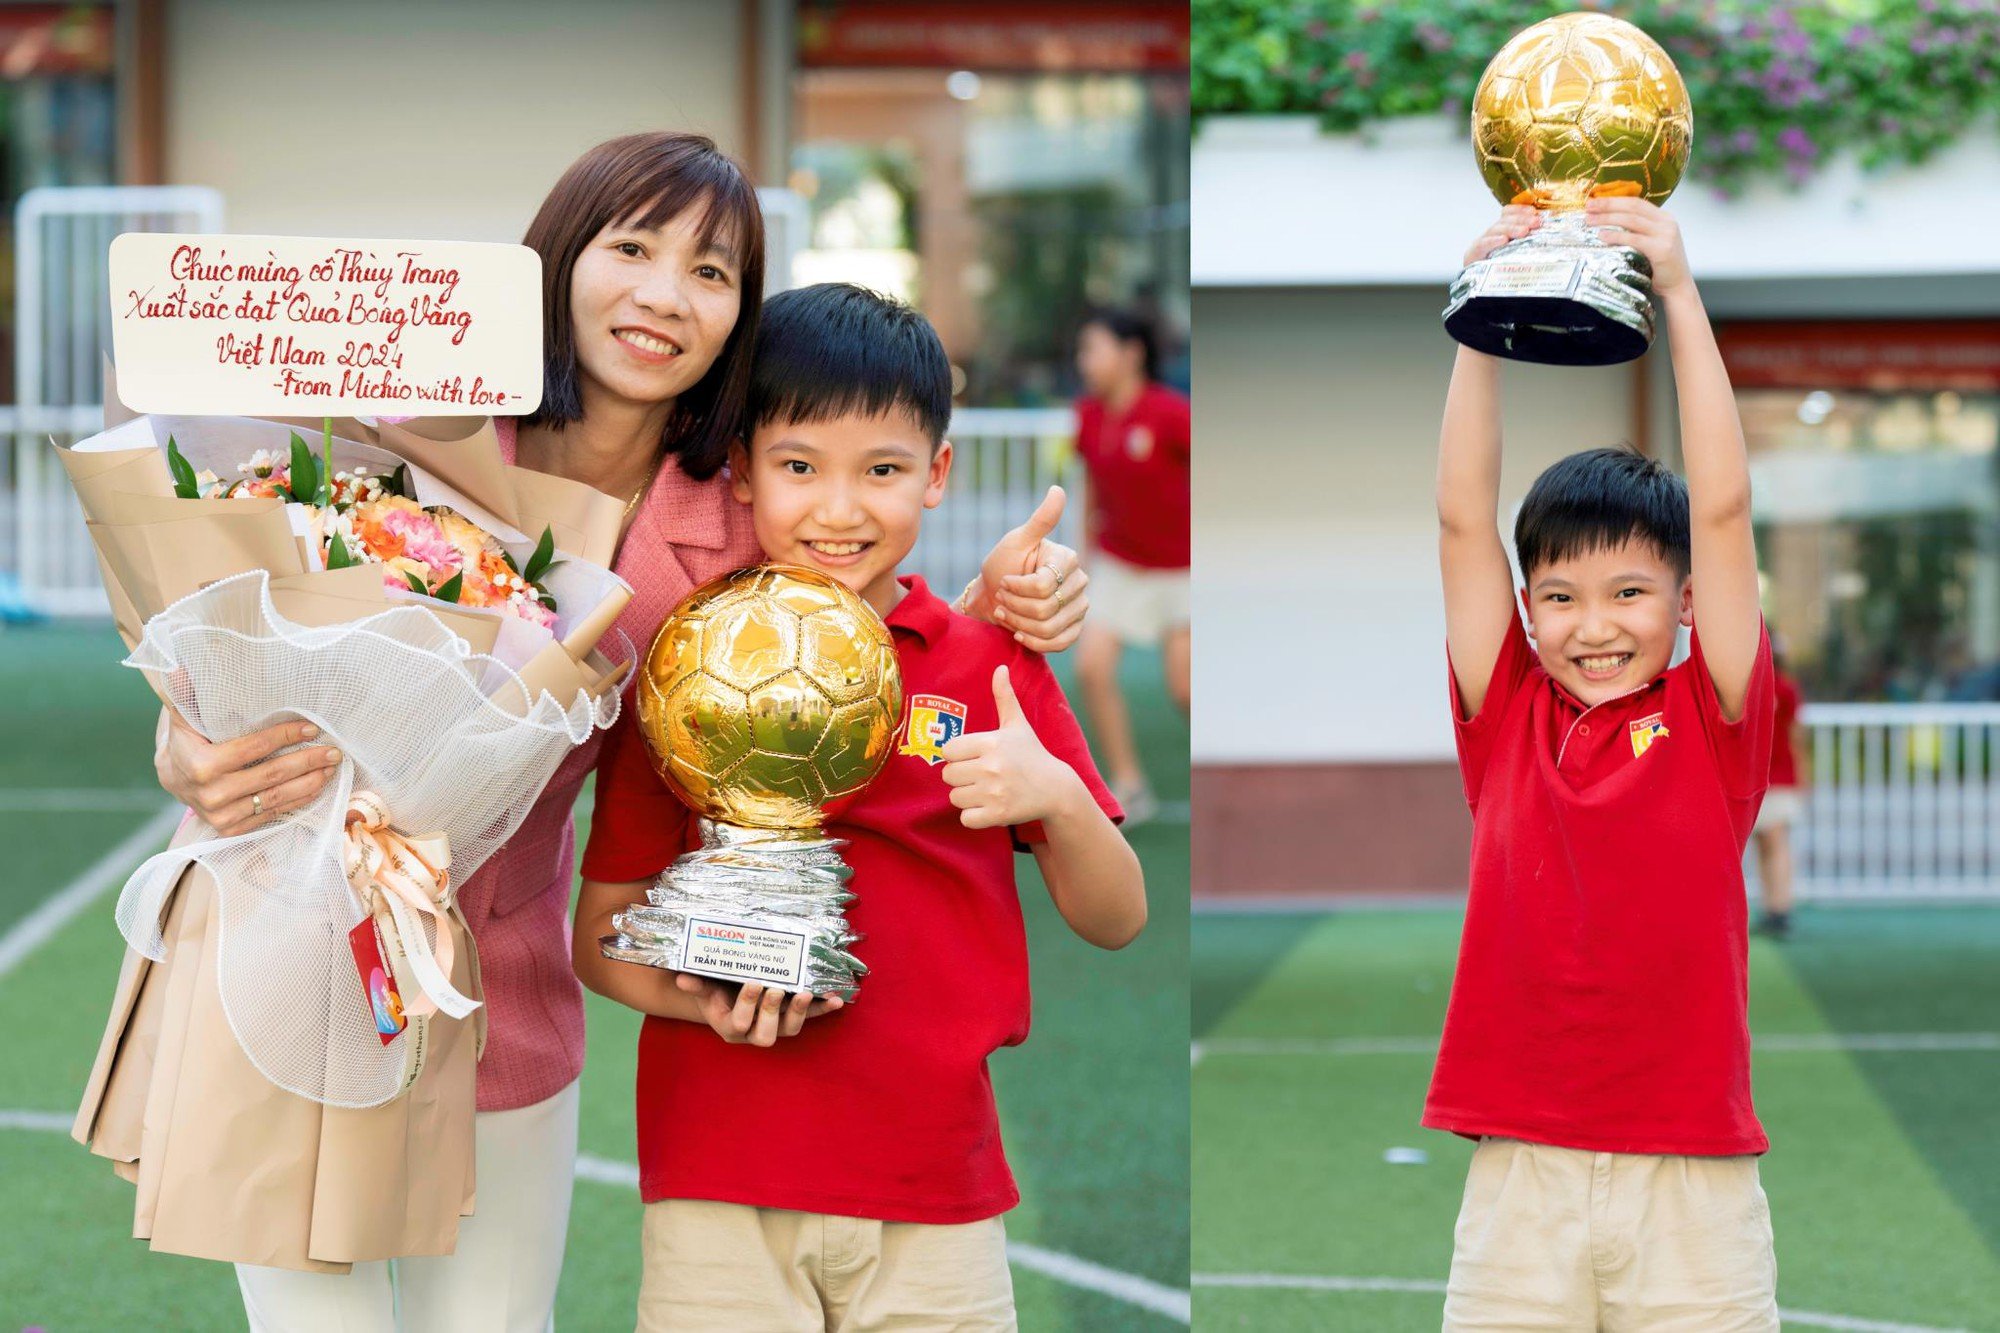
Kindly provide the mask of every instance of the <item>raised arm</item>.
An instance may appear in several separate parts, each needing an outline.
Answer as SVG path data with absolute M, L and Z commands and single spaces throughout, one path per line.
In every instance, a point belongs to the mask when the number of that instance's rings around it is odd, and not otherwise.
M 1437 491 L 1440 564 L 1444 594 L 1448 646 L 1461 709 L 1468 718 L 1479 711 L 1515 609 L 1512 572 L 1498 526 L 1501 451 L 1499 364 L 1494 358 L 1461 346 L 1456 356 L 1440 433 Z M 1468 265 L 1539 226 L 1539 214 L 1531 207 L 1509 206 L 1465 254 Z
M 1591 200 L 1588 221 L 1644 253 L 1652 263 L 1654 288 L 1666 315 L 1680 419 L 1682 450 L 1689 491 L 1695 621 L 1711 677 L 1727 718 L 1741 718 L 1761 639 L 1762 625 L 1747 456 L 1735 399 L 1710 323 L 1690 273 L 1677 223 L 1658 207 L 1639 199 Z

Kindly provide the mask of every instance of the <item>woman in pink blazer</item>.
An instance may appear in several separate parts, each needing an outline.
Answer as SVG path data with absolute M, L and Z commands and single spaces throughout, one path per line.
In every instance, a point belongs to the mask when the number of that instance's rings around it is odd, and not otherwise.
M 542 405 L 532 416 L 495 422 L 508 460 L 629 498 L 615 568 L 636 591 L 616 625 L 641 651 L 672 607 L 702 581 L 761 559 L 746 508 L 733 500 L 720 474 L 729 441 L 741 432 L 764 270 L 764 230 L 754 190 L 738 165 L 702 136 L 656 132 L 611 140 L 585 153 L 558 181 L 523 238 L 543 258 L 546 368 Z M 452 1256 L 397 1259 L 393 1294 L 388 1263 L 363 1263 L 340 1275 L 237 1266 L 252 1329 L 542 1330 L 550 1325 L 565 1236 L 577 1136 L 578 1078 L 585 1052 L 583 995 L 569 963 L 568 909 L 574 877 L 572 807 L 600 752 L 596 736 L 571 753 L 514 837 L 458 891 L 478 951 L 488 1015 L 488 1043 L 477 1074 L 477 1211 L 463 1220 Z M 309 738 L 291 723 L 212 745 L 174 717 L 156 757 L 161 785 L 222 834 L 241 832 L 311 801 L 338 759 L 323 746 L 270 755 Z M 1055 652 L 1075 641 L 1087 603 L 1075 552 L 1043 540 L 1059 511 L 1059 498 L 1001 540 L 966 599 L 973 612 L 1012 626 L 1030 646 Z

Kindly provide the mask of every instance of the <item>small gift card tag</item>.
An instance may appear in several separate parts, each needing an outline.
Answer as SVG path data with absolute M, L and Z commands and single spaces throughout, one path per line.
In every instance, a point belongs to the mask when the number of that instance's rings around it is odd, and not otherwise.
M 380 938 L 372 914 L 348 932 L 361 983 L 382 1044 L 386 1046 L 406 1028 L 407 1020 L 393 971 L 383 959 Z

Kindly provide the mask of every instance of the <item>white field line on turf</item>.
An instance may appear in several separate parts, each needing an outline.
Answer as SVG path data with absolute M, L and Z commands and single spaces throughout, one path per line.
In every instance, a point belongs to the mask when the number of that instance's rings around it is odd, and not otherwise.
M 0 813 L 67 813 L 109 811 L 148 811 L 158 807 L 162 794 L 157 787 L 142 788 L 35 788 L 0 789 Z
M 1971 1031 L 1918 1033 L 1802 1033 L 1752 1034 L 1752 1053 L 1833 1053 L 1863 1051 L 1892 1052 L 1945 1052 L 2000 1051 L 2000 1032 Z M 1197 1063 L 1214 1056 L 1309 1056 L 1434 1055 L 1439 1041 L 1433 1037 L 1387 1037 L 1377 1038 L 1299 1039 L 1208 1038 L 1191 1045 L 1191 1063 Z
M 146 856 L 166 843 L 182 815 L 182 806 L 169 802 L 160 805 L 153 816 L 71 882 L 18 921 L 0 939 L 0 977 L 4 977 L 115 884 L 121 883 Z
M 1191 1324 L 1191 1293 L 1056 1251 L 1016 1241 L 1008 1241 L 1009 1262 L 1069 1285 L 1094 1291 L 1153 1312 L 1185 1325 Z M 636 1165 L 580 1153 L 575 1164 L 576 1179 L 635 1190 L 640 1182 Z M 0 1109 L 0 1129 L 69 1133 L 74 1118 L 69 1115 L 42 1111 Z
M 1195 1287 L 1299 1290 L 1337 1292 L 1392 1292 L 1442 1295 L 1447 1289 L 1443 1281 L 1378 1277 L 1266 1274 L 1196 1274 L 1191 1281 Z M 1851 1333 L 1969 1333 L 1964 1329 L 1912 1324 L 1798 1310 L 1780 1307 L 1780 1320 L 1788 1327 L 1816 1328 Z

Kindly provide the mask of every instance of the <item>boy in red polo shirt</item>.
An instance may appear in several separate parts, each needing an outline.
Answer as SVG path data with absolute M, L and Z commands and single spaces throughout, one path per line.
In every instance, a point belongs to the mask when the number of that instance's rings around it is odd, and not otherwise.
M 1598 449 L 1561 460 L 1536 479 L 1515 528 L 1524 632 L 1508 557 L 1495 526 L 1501 470 L 1497 361 L 1459 348 L 1441 431 L 1438 495 L 1448 643 L 1460 766 L 1475 823 L 1462 947 L 1423 1124 L 1478 1139 L 1456 1230 L 1445 1329 L 1776 1330 L 1775 1257 L 1756 1158 L 1768 1145 L 1751 1103 L 1747 1010 L 1747 903 L 1740 863 L 1770 771 L 1773 673 L 1761 615 L 1745 450 L 1731 388 L 1672 218 L 1642 199 L 1591 200 L 1587 220 L 1649 258 L 1672 352 L 1687 481 L 1629 450 Z M 1466 256 L 1470 262 L 1539 225 L 1535 209 L 1510 206 Z M 1693 628 L 1691 656 L 1672 666 L 1679 627 Z
M 950 474 L 950 366 L 935 333 L 917 312 L 857 287 L 829 284 L 779 294 L 764 306 L 753 361 L 752 438 L 732 454 L 732 482 L 770 559 L 826 570 L 881 612 L 895 638 L 908 710 L 896 750 L 870 788 L 828 828 L 843 839 L 857 897 L 846 909 L 869 973 L 854 1004 L 724 984 L 603 959 L 594 943 L 677 855 L 695 845 L 691 816 L 654 773 L 642 739 L 622 723 L 601 768 L 575 929 L 575 967 L 586 985 L 646 1013 L 639 1049 L 637 1123 L 645 1219 L 640 1329 L 721 1330 L 875 1327 L 1013 1329 L 1014 1314 L 1001 1217 L 1019 1198 L 1004 1156 L 986 1060 L 994 1049 L 1023 1041 L 1029 1025 L 1028 957 L 1012 867 L 1015 847 L 1032 848 L 1058 910 L 1080 937 L 1107 949 L 1129 943 L 1146 918 L 1140 865 L 1113 823 L 1119 816 L 1047 663 L 1004 631 L 954 612 L 917 577 L 897 575 Z

